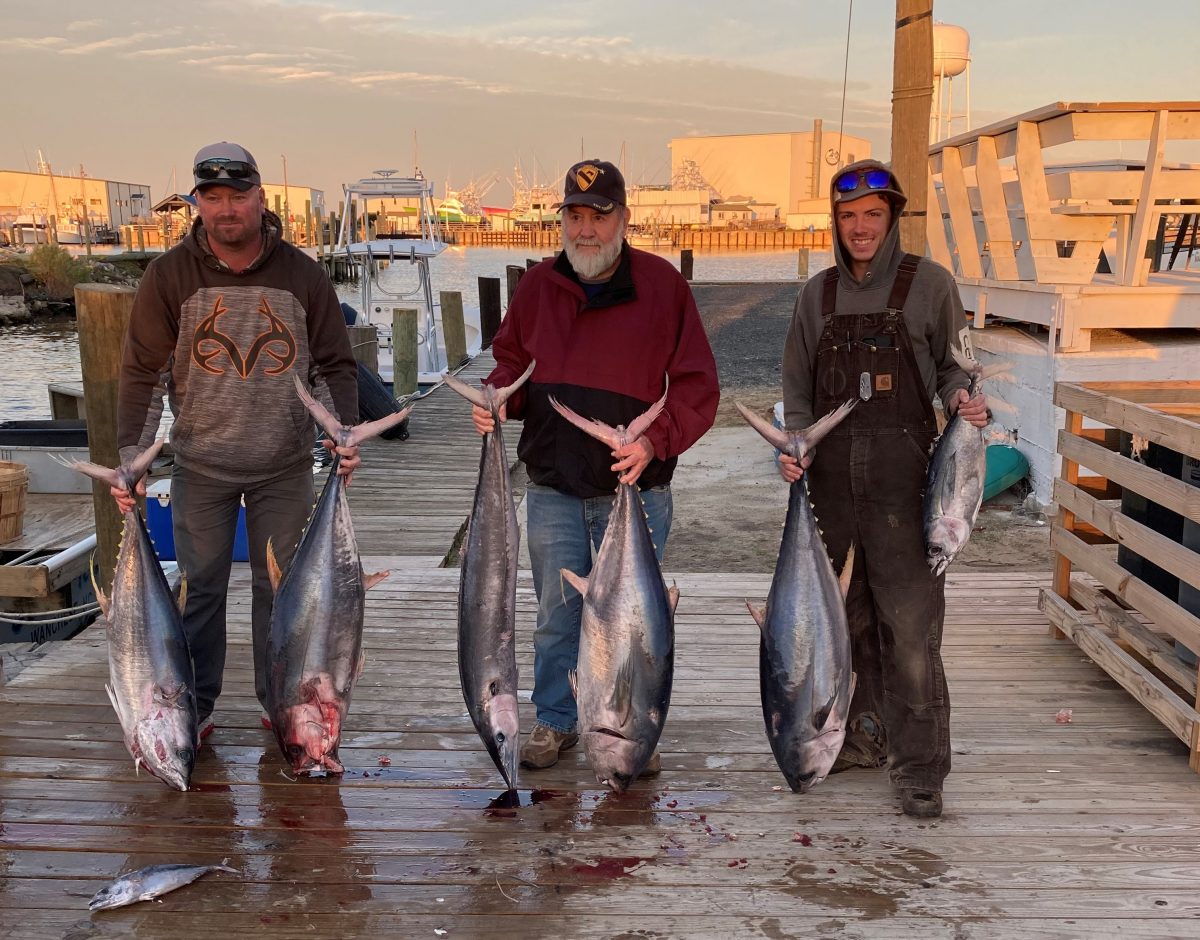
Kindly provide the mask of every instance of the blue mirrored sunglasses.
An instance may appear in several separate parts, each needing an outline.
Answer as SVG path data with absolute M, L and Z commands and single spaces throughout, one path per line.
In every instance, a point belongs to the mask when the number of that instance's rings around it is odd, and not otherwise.
M 860 184 L 865 184 L 866 189 L 873 190 L 891 189 L 892 181 L 891 173 L 884 169 L 872 168 L 848 171 L 835 178 L 834 187 L 836 192 L 844 194 L 850 193 L 860 188 Z
M 218 179 L 223 171 L 227 179 L 249 179 L 257 173 L 257 169 L 253 164 L 242 161 L 223 159 L 211 159 L 199 163 L 194 166 L 194 177 L 203 180 L 211 180 Z

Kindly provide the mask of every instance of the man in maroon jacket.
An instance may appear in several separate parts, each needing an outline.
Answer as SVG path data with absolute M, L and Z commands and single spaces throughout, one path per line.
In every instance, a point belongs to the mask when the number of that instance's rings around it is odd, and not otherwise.
M 528 468 L 528 541 L 539 608 L 535 636 L 534 700 L 538 722 L 521 751 L 522 766 L 537 769 L 555 765 L 561 752 L 577 744 L 576 705 L 567 680 L 578 656 L 582 599 L 577 592 L 559 587 L 561 567 L 586 577 L 604 535 L 618 482 L 639 485 L 660 562 L 673 515 L 670 482 L 678 457 L 712 426 L 719 396 L 715 362 L 688 284 L 668 260 L 631 248 L 623 239 L 630 214 L 620 171 L 610 162 L 587 160 L 568 170 L 561 207 L 563 252 L 529 270 L 521 281 L 492 347 L 498 365 L 485 381 L 497 386 L 509 385 L 536 359 L 532 378 L 507 403 L 508 413 L 525 421 L 517 452 Z M 558 416 L 548 403 L 551 396 L 586 417 L 625 427 L 664 394 L 664 376 L 670 379 L 665 410 L 640 438 L 614 452 Z M 492 429 L 491 414 L 476 407 L 473 420 L 481 434 Z M 659 768 L 657 753 L 644 773 Z

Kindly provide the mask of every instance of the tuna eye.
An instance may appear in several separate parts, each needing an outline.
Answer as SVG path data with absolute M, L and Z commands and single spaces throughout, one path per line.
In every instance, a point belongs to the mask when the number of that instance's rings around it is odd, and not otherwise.
M 498 695 L 498 684 L 494 681 L 489 684 L 489 694 L 494 697 L 494 696 Z
M 295 758 L 303 755 L 304 751 L 303 747 L 297 744 L 293 744 L 288 746 L 287 750 L 289 757 Z

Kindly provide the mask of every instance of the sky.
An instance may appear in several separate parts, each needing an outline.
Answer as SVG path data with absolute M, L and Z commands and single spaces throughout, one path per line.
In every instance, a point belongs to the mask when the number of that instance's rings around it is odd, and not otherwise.
M 39 148 L 56 171 L 148 184 L 155 200 L 171 191 L 174 172 L 181 190 L 190 189 L 189 168 L 196 149 L 215 140 L 234 140 L 254 152 L 266 181 L 282 182 L 285 158 L 289 182 L 321 189 L 336 203 L 343 183 L 387 167 L 409 174 L 415 164 L 441 188 L 494 181 L 484 204 L 508 205 L 516 165 L 527 178 L 553 184 L 580 155 L 623 161 L 631 183 L 668 182 L 671 137 L 811 130 L 814 119 L 872 141 L 874 155 L 886 158 L 889 146 L 895 3 L 890 0 L 635 0 L 591 4 L 498 0 L 406 2 L 383 0 L 0 0 L 0 84 L 6 89 L 0 169 L 35 169 Z M 964 27 L 971 36 L 970 104 L 975 127 L 1057 101 L 1176 100 L 1200 97 L 1198 0 L 1087 0 L 934 0 L 934 19 Z

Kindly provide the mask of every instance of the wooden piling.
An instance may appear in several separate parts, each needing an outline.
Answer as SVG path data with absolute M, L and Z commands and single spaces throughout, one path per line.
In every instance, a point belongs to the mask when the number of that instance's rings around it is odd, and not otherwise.
M 375 373 L 379 372 L 378 357 L 379 359 L 378 332 L 377 327 L 371 324 L 365 325 L 353 325 L 347 327 L 350 339 L 352 351 L 355 359 L 365 365 Z
M 442 327 L 442 334 L 446 355 L 445 367 L 452 370 L 467 361 L 467 346 L 462 293 L 458 291 L 441 291 L 440 296 L 440 303 Z
M 500 326 L 502 314 L 500 279 L 491 277 L 478 277 L 478 288 L 480 307 L 481 345 L 485 349 L 491 346 L 494 337 Z
M 417 346 L 418 320 L 419 312 L 414 308 L 393 308 L 393 333 L 392 337 L 393 367 L 393 397 L 398 398 L 415 393 L 418 389 Z
M 317 208 L 315 212 L 315 226 L 313 230 L 313 235 L 317 250 L 317 256 L 319 260 L 324 257 L 324 228 L 323 215 L 321 209 Z
M 687 281 L 693 280 L 693 269 L 694 261 L 692 248 L 681 249 L 680 258 L 680 269 L 683 276 Z
M 506 265 L 507 289 L 507 305 L 511 306 L 513 296 L 522 277 L 527 269 L 519 265 Z
M 810 256 L 810 249 L 806 247 L 798 249 L 798 262 L 797 271 L 798 277 L 802 280 L 807 280 L 809 276 Z
M 89 460 L 102 466 L 114 467 L 119 464 L 117 441 L 117 401 L 122 348 L 133 305 L 135 289 L 107 284 L 82 284 L 75 287 L 76 312 L 81 367 L 88 422 Z M 96 562 L 100 585 L 107 591 L 111 584 L 123 526 L 123 519 L 106 485 L 93 481 L 92 486 L 97 538 Z
M 532 268 L 539 263 L 539 259 L 527 258 L 525 266 L 527 271 Z

